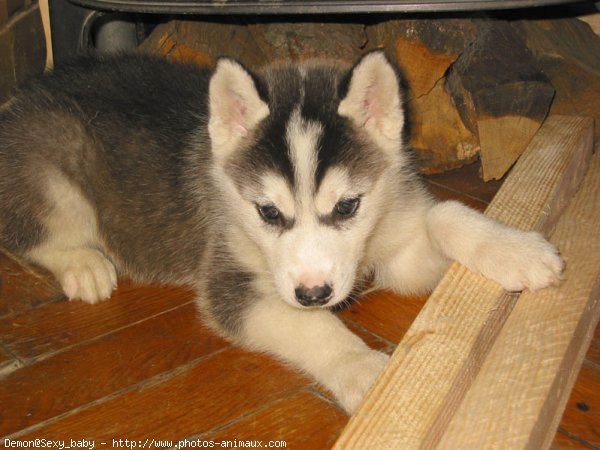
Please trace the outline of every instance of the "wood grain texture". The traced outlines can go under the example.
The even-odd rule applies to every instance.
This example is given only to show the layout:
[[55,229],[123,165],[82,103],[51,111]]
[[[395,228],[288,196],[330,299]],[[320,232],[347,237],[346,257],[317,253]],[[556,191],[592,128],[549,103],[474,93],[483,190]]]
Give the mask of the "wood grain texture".
[[12,436],[24,440],[42,437],[49,439],[73,439],[85,437],[100,442],[110,442],[114,438],[125,438],[142,441],[147,438],[179,440],[191,436],[198,435],[230,422],[234,418],[250,413],[263,405],[309,385],[311,381],[294,371],[286,368],[270,358],[237,349],[227,349],[188,367],[183,367],[168,376],[155,378],[152,382],[60,418]]
[[225,347],[226,343],[201,325],[194,304],[188,304],[164,314],[109,334],[86,344],[80,345],[13,372],[3,378],[0,384],[0,435],[10,434],[103,398],[195,360]]
[[0,317],[25,311],[45,303],[54,302],[64,298],[64,296],[60,287],[49,273],[43,271],[23,263],[15,257],[0,248]]
[[395,344],[382,338],[368,329],[367,327],[349,319],[343,317],[343,321],[350,331],[360,337],[370,348],[390,354],[392,353],[395,348]]
[[482,201],[463,194],[458,194],[453,192],[442,186],[429,182],[428,187],[429,192],[433,194],[436,199],[440,201],[452,200],[456,200],[461,202],[464,204],[482,212],[486,209],[487,203]]
[[509,225],[526,230],[537,230],[548,235],[578,188],[589,165],[593,147],[594,122],[592,118],[560,116],[551,116],[532,140],[526,151],[486,210],[486,215]]
[[427,173],[437,172],[458,167],[475,159],[479,146],[475,128],[465,124],[445,85],[445,76],[460,55],[477,40],[477,28],[473,20],[454,18],[436,18],[432,17],[427,20],[409,19],[382,21],[366,27],[367,41],[367,49],[384,48],[391,61],[396,61],[409,87],[406,95],[411,117],[412,130],[411,137],[411,146],[418,154],[421,170]]
[[600,370],[600,326],[598,326],[595,332],[590,348],[586,357],[586,360],[593,364]]
[[595,450],[584,442],[580,442],[576,437],[572,437],[562,432],[558,432],[549,450]]
[[109,300],[93,305],[78,301],[65,301],[58,303],[43,305],[32,311],[0,319],[0,335],[3,344],[18,356],[24,359],[38,358],[102,335],[135,322],[149,318],[194,300],[194,293],[189,289],[154,285],[138,286],[124,280]]
[[12,359],[6,351],[0,347],[0,367],[5,364],[9,361],[13,360]]
[[[516,115],[506,115],[501,117],[485,116],[477,118],[478,134],[481,148],[480,152],[481,156],[483,179],[485,181],[502,178],[522,153],[541,126],[543,119]],[[497,138],[502,135],[502,139]]]
[[465,124],[479,137],[484,180],[501,178],[522,153],[548,113],[555,92],[550,82],[541,70],[537,67],[533,53],[526,47],[523,36],[507,21],[476,21],[478,36],[474,43],[463,52],[449,71],[446,81],[452,100]]
[[[472,273],[455,262],[446,274],[401,342],[388,365],[336,444],[337,449],[358,448],[406,449],[435,447],[478,372],[518,296],[507,293],[496,283]],[[486,211],[487,215],[513,226],[528,230],[535,229],[547,232],[556,221],[567,200],[576,189],[588,164],[592,148],[593,122],[589,119],[556,116],[549,118],[529,146]]]
[[413,116],[411,124],[412,135],[411,146],[418,153],[419,161],[419,166],[424,173],[433,173],[455,168],[474,161],[477,157],[480,147],[477,136],[466,127],[443,83],[438,83],[427,94],[412,101],[410,106]]
[[497,193],[501,186],[503,181],[494,180],[483,183],[480,176],[481,166],[478,162],[458,169],[438,174],[430,174],[424,178],[431,184],[442,186],[447,189],[454,192],[458,195],[465,195],[488,204],[490,203]]
[[340,313],[345,318],[356,323],[391,342],[396,343],[400,341],[427,300],[427,296],[402,296],[389,291],[379,290],[364,295],[354,304]]
[[559,288],[548,289],[533,293],[523,292],[511,315],[500,333],[478,375],[440,442],[439,448],[454,449],[458,448],[537,449],[547,448],[550,444],[600,316],[600,236],[598,230],[600,219],[600,154],[596,155],[582,187],[560,219],[551,241],[561,249],[567,265],[564,275],[565,279]]
[[572,391],[571,396],[568,401],[559,428],[570,435],[584,437],[588,443],[600,447],[600,370],[584,366],[581,370]]
[[8,374],[12,372],[18,368],[22,365],[19,361],[11,356],[7,351],[0,347],[0,379],[1,379]]
[[301,391],[282,399],[262,410],[244,417],[243,419],[221,429],[217,432],[207,434],[206,439],[218,441],[239,439],[238,440],[261,440],[264,447],[268,446],[268,441],[278,440],[287,442],[287,448],[296,449],[326,449],[331,447],[347,420],[346,414],[329,402],[306,391]]

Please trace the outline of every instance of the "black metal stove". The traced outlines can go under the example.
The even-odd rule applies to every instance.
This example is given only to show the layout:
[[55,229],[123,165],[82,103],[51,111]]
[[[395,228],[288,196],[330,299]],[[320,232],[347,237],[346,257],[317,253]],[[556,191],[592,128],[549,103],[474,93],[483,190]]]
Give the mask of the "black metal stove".
[[93,26],[98,19],[111,13],[160,14],[176,15],[187,14],[220,16],[231,15],[312,15],[321,15],[406,13],[500,10],[537,7],[573,3],[587,3],[581,0],[433,0],[427,1],[405,0],[368,0],[364,1],[352,0],[215,0],[211,1],[175,0],[49,0],[54,60],[56,64],[90,46],[90,34]]

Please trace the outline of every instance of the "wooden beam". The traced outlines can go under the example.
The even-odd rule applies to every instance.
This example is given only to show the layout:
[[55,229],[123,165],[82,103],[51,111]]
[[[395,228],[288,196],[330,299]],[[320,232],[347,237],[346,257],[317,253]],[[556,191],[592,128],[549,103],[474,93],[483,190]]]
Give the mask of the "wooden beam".
[[[438,286],[394,353],[388,365],[336,443],[336,449],[363,448],[393,449],[432,448],[436,447],[471,386],[519,295],[506,293],[498,284],[473,273],[458,264],[453,264]],[[593,121],[588,118],[554,116],[548,119],[533,139],[486,211],[487,215],[510,225],[527,230],[538,230],[546,234],[552,230],[564,208],[577,189],[589,163],[593,138]]]
[[565,280],[559,289],[523,293],[495,342],[477,377],[441,439],[439,447],[451,449],[473,448],[546,449],[551,443],[600,316],[600,155],[597,151],[581,188],[559,221],[550,241],[563,250],[566,263]]

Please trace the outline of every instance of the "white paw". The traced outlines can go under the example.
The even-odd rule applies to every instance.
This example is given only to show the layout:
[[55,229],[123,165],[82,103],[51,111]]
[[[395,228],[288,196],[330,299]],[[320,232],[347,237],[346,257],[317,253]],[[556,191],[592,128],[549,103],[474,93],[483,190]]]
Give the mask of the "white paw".
[[114,265],[100,252],[94,249],[82,248],[80,249],[74,249],[62,252],[61,256],[64,260],[60,272],[57,276],[65,293],[69,299],[79,299],[92,304],[109,297],[117,285],[117,278]]
[[560,281],[562,272],[564,268],[564,261],[560,256],[557,249],[540,234],[535,232],[527,232],[511,229],[503,235],[501,239],[493,243],[486,244],[479,249],[481,262],[478,266],[479,271],[485,276],[499,282],[507,291],[521,291],[527,289],[534,291],[552,285],[556,285]]
[[387,355],[377,351],[370,350],[364,353],[348,355],[343,358],[344,360],[336,365],[335,372],[330,388],[343,408],[350,414],[357,408],[376,379],[385,366],[389,358]]

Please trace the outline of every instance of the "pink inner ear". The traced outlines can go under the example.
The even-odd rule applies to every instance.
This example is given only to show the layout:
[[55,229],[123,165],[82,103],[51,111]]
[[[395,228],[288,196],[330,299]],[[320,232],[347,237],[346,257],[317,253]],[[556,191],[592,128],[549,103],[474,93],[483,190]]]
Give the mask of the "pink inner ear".
[[363,105],[365,116],[364,127],[372,127],[379,128],[379,119],[381,116],[381,100],[378,95],[376,83],[374,81],[366,90]]
[[246,118],[247,109],[246,105],[242,97],[235,92],[231,92],[230,95],[231,95],[229,109],[229,118],[232,131],[244,135],[248,132],[247,123],[247,116]]

